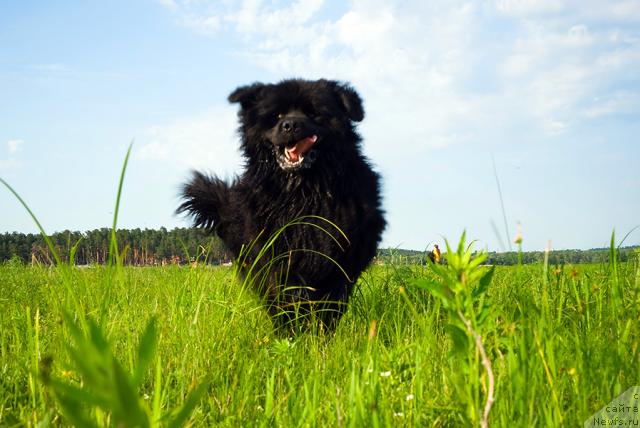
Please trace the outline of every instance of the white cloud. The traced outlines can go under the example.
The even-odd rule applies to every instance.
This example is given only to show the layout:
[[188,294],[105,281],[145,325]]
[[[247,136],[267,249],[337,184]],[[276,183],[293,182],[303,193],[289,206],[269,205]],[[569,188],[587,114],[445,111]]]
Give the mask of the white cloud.
[[16,154],[21,150],[21,146],[25,143],[23,140],[14,139],[16,140],[10,140],[6,142],[7,152],[9,156],[5,159],[0,159],[0,171],[7,171],[13,169],[17,169],[22,166],[22,162],[16,158]]
[[640,4],[635,0],[611,0],[607,1],[597,0],[490,0],[490,7],[503,14],[523,19],[538,19],[565,22],[569,20],[582,20],[587,19],[605,22],[613,20],[625,22],[631,22],[640,20]]
[[217,4],[225,2],[213,2],[194,0],[157,0],[161,5],[172,13],[176,14],[179,24],[199,33],[209,35],[214,34],[222,29],[222,21]]
[[[333,21],[283,21],[276,27],[262,26],[259,47],[251,49],[250,60],[276,73],[314,78],[325,76],[351,81],[364,96],[368,118],[363,125],[363,133],[377,136],[366,145],[375,153],[387,152],[392,143],[402,140],[406,148],[402,153],[395,151],[392,155],[406,158],[409,154],[461,140],[461,135],[470,135],[475,120],[468,114],[472,108],[473,100],[458,93],[453,85],[458,80],[466,80],[469,70],[465,54],[469,49],[473,19],[474,7],[463,2],[435,4],[418,2],[398,8],[385,2],[355,1],[347,12]],[[454,130],[453,124],[463,125]]]
[[[225,20],[231,24],[235,25],[236,31],[246,34],[262,34],[267,33],[276,36],[283,29],[289,29],[304,26],[319,10],[322,6],[323,0],[299,0],[293,1],[290,5],[279,8],[270,8],[259,0],[244,0],[242,6],[237,10],[231,10],[225,15]],[[291,39],[295,44],[298,39]],[[300,32],[298,36],[304,35]],[[303,39],[308,39],[308,37],[303,37]]]
[[22,164],[19,159],[17,159],[15,155],[20,151],[21,147],[24,143],[24,141],[19,139],[13,139],[6,142],[6,149],[9,156],[4,159],[0,158],[0,171],[6,171],[12,169],[16,169],[21,168]]
[[13,154],[17,153],[20,149],[20,148],[24,143],[24,141],[19,139],[14,139],[7,141],[7,143],[6,143],[9,154]]
[[179,0],[157,0],[161,5],[178,15],[179,20],[185,17],[199,18],[193,22],[205,22],[209,20],[235,27],[236,31],[244,33],[262,33],[266,31],[273,32],[288,26],[293,22],[300,24],[311,20],[323,5],[324,0],[295,0],[286,5],[279,1],[271,2],[265,2],[261,0],[244,0],[240,2],[228,0],[224,1]]
[[175,0],[158,0],[159,3],[166,8],[172,11],[177,11],[179,7]]
[[610,13],[615,17],[619,19],[626,20],[640,20],[640,3],[635,0],[617,1],[610,9]]
[[[503,79],[503,86],[518,98],[532,117],[537,119],[544,129],[550,130],[552,134],[570,130],[573,125],[596,117],[590,107],[594,98],[609,98],[617,91],[616,86],[637,86],[639,80],[628,71],[640,67],[640,43],[623,30],[618,30],[612,22],[608,28],[599,28],[593,31],[588,24],[569,25],[570,17],[565,17],[566,24],[545,25],[541,22],[524,24],[510,54],[505,57],[500,66],[500,74]],[[620,114],[629,113],[628,107],[630,103],[610,103],[607,109],[608,114]],[[585,110],[591,110],[590,114],[584,114]]]
[[623,91],[611,94],[604,98],[595,98],[590,105],[585,108],[584,115],[589,118],[596,118],[618,113],[629,114],[640,112],[640,92]]
[[[628,91],[624,102],[613,94],[621,91],[618,85],[639,85],[634,70],[640,69],[640,30],[627,24],[640,19],[640,7],[637,2],[625,0],[603,2],[596,0],[492,0],[483,4],[463,0],[407,1],[401,4],[379,0],[352,0],[344,12],[333,18],[317,18],[326,7],[321,0],[217,2],[176,0],[166,7],[175,10],[177,18],[196,17],[200,31],[204,31],[206,19],[213,19],[215,31],[233,31],[245,44],[244,56],[250,61],[279,75],[315,78],[323,76],[351,81],[364,94],[369,120],[363,124],[363,132],[376,136],[372,150],[386,152],[397,141],[409,142],[403,156],[465,140],[472,140],[494,129],[496,124],[525,123],[530,129],[553,135],[569,131],[574,127],[601,114],[638,113],[637,91]],[[606,100],[606,104],[594,105],[595,98]]]
[[141,139],[142,145],[136,154],[139,159],[151,161],[159,161],[165,164],[170,164],[180,169],[187,167],[210,169],[217,173],[230,175],[237,171],[241,161],[238,150],[239,141],[235,131],[237,127],[236,111],[232,106],[225,106],[208,110],[187,118],[180,118],[166,125],[155,126],[148,129]]
[[182,24],[187,27],[195,30],[201,33],[206,34],[214,34],[218,32],[222,27],[222,23],[219,17],[214,15],[201,17],[191,15],[187,15],[182,18]]
[[565,6],[567,2],[565,1],[553,0],[495,0],[491,2],[498,11],[508,14],[519,16],[523,16],[540,15],[560,12]]

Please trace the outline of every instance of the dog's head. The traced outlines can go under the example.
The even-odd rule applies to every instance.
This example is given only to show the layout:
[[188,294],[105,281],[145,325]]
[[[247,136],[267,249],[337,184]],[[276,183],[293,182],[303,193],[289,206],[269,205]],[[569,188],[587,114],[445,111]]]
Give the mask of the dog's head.
[[296,79],[289,79],[276,84],[266,84],[258,83],[237,88],[229,97],[230,102],[240,104],[241,109],[239,114],[242,124],[243,148],[247,157],[265,158],[270,156],[282,170],[289,172],[310,168],[323,153],[330,151],[335,155],[342,151],[355,150],[359,140],[354,130],[354,123],[363,120],[364,113],[360,96],[347,84],[326,80],[311,81]]

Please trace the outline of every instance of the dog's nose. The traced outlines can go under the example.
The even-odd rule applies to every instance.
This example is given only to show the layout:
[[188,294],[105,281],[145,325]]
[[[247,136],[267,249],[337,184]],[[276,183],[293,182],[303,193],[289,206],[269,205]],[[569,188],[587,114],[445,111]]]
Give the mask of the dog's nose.
[[288,120],[284,120],[281,124],[281,129],[286,133],[291,133],[295,134],[300,133],[303,127],[303,125],[302,121],[294,119],[286,119]]

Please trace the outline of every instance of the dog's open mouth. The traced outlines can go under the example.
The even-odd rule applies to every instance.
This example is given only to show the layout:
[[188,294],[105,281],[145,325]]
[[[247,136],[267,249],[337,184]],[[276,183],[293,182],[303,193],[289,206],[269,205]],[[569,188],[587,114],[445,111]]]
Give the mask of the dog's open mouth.
[[315,154],[311,147],[318,141],[318,135],[312,135],[297,141],[293,146],[284,147],[278,157],[279,164],[282,169],[289,170],[298,169],[304,165],[308,165],[309,161],[305,164],[305,160],[312,160],[315,158]]

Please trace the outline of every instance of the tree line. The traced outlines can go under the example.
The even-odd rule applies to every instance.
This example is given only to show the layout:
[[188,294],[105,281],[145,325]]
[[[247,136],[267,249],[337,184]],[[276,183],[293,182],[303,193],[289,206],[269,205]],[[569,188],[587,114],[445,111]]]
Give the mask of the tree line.
[[[583,250],[574,249],[570,250],[553,250],[548,253],[548,263],[552,265],[596,263],[609,263],[611,249],[607,248],[593,248],[595,249]],[[428,253],[424,251],[420,251],[399,249],[380,249],[378,258],[384,262],[396,264],[425,264],[427,259]],[[518,264],[519,252],[512,251],[510,252],[489,252],[485,264],[492,265],[514,265]],[[640,257],[640,246],[629,246],[616,249],[617,259],[622,262],[632,260],[636,257]],[[528,251],[520,253],[521,261],[524,264],[542,263],[545,258],[545,251]],[[446,253],[442,255],[446,261]]]
[[[186,264],[197,260],[215,264],[219,264],[231,261],[231,256],[220,239],[210,235],[202,228],[177,228],[170,230],[162,227],[158,229],[121,229],[116,231],[116,240],[125,264],[136,265]],[[56,251],[63,260],[68,263],[73,248],[76,247],[74,262],[79,265],[104,264],[108,260],[111,235],[111,228],[103,228],[84,232],[66,230],[49,236]],[[40,234],[28,234],[14,232],[0,234],[0,263],[13,259],[23,263],[44,264],[51,264],[53,259],[51,252]],[[555,250],[548,253],[549,264],[609,263],[610,248],[597,248],[588,250]],[[379,249],[377,263],[410,264],[425,264],[428,252],[401,249]],[[518,263],[518,252],[489,252],[486,264],[497,265],[514,265]],[[632,246],[616,249],[619,261],[628,261],[640,254],[640,246]],[[520,253],[522,263],[527,264],[544,262],[544,251],[530,251]]]
[[[209,263],[219,264],[229,260],[230,255],[220,239],[207,234],[205,230],[197,228],[177,228],[170,230],[163,227],[159,229],[121,229],[116,231],[116,243],[126,265],[137,265],[184,264],[200,259]],[[63,261],[68,262],[73,248],[75,247],[74,263],[78,265],[103,264],[108,261],[111,238],[111,228],[102,228],[85,232],[67,230],[50,235],[49,237],[56,251]],[[15,232],[0,234],[0,263],[12,259],[25,263],[42,264],[51,264],[54,259],[48,246],[40,234],[27,234]]]
[[[598,263],[609,263],[611,252],[610,248],[594,248],[596,249],[582,250],[573,249],[569,250],[553,250],[548,253],[548,263],[552,265],[573,264]],[[518,263],[518,253],[514,251],[499,253],[493,252],[489,254],[486,263],[497,265],[513,265]],[[633,260],[640,247],[636,246],[619,248],[615,250],[617,259],[622,262]],[[545,251],[530,251],[521,253],[522,261],[523,264],[541,263],[545,258]]]

